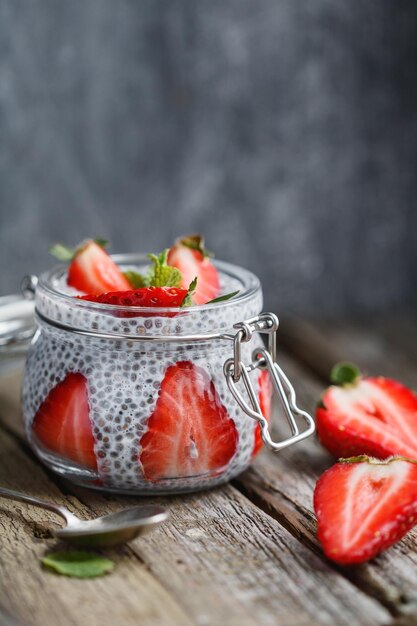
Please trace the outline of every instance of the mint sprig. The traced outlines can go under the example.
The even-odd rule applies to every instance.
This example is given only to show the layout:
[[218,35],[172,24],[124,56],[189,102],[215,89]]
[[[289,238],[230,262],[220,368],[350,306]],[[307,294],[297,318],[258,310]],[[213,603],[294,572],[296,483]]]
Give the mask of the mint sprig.
[[239,293],[239,290],[232,292],[215,298],[207,302],[206,304],[213,304],[223,302],[229,300],[235,296]]
[[196,276],[188,287],[188,290],[186,296],[185,296],[183,301],[181,304],[181,308],[187,307],[193,305],[193,295],[196,289],[198,280]]
[[167,260],[169,249],[166,249],[158,255],[152,254],[148,254],[148,258],[153,262],[153,266],[150,271],[149,276],[149,286],[162,287],[181,287],[182,276],[181,272],[176,268],[167,264]]
[[130,284],[133,289],[137,289],[148,286],[146,277],[135,271],[131,270],[123,272],[123,274]]
[[53,570],[62,575],[79,578],[92,578],[104,575],[109,572],[114,568],[115,564],[112,560],[90,552],[74,551],[66,552],[54,552],[48,554],[41,559],[42,564],[47,568]]

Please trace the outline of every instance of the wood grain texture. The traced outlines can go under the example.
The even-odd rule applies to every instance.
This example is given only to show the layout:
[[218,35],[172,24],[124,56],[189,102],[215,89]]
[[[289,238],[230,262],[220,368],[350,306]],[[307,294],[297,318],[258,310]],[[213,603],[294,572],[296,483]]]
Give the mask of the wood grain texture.
[[[372,325],[326,324],[294,322],[290,326],[284,324],[283,328],[290,328],[284,340],[310,369],[300,366],[299,362],[281,353],[280,360],[295,386],[300,405],[313,413],[324,386],[323,380],[334,363],[343,360],[353,360],[365,371],[393,376],[410,384],[417,379],[417,366],[401,352],[386,344],[383,338],[373,330]],[[297,537],[319,553],[320,549],[315,536],[315,520],[312,511],[312,496],[316,478],[335,461],[316,441],[312,440],[293,447],[274,457],[264,451],[252,468],[236,481],[243,491],[283,524]],[[413,530],[399,543],[369,563],[353,568],[337,568],[360,587],[383,602],[394,615],[403,615],[408,619],[417,619],[417,531]],[[282,431],[276,427],[276,434]],[[317,371],[317,377],[311,371]]]
[[[83,607],[95,588],[97,598],[105,597],[100,615],[91,618],[107,625],[122,610],[133,616],[137,605],[142,607],[142,623],[152,623],[149,612],[153,610],[154,623],[163,625],[190,620],[197,625],[258,626],[297,624],[378,624],[387,622],[390,613],[363,593],[284,529],[282,525],[253,504],[234,487],[228,487],[192,496],[158,499],[171,508],[171,520],[155,533],[134,542],[122,551],[113,551],[119,567],[115,575],[87,584],[58,578],[39,570],[38,556],[43,551],[44,539],[33,538],[33,530],[43,538],[44,520],[51,520],[51,514],[8,502],[0,505],[12,530],[0,538],[7,546],[0,550],[1,559],[6,559],[17,550],[21,561],[29,550],[27,572],[23,578],[16,568],[9,568],[8,577],[2,584],[5,606],[26,620],[28,624],[39,624],[45,617],[50,601],[46,589],[56,593],[56,613],[67,611],[69,624],[74,614],[68,606]],[[2,483],[65,502],[82,517],[107,512],[139,501],[133,498],[116,497],[75,487],[66,483],[57,486],[30,456],[22,442],[16,399],[16,382],[9,379],[4,389],[0,387],[0,406],[7,406],[7,414],[0,415],[9,432],[1,436],[7,453],[0,461],[0,479]],[[128,580],[122,591],[118,586],[118,576]],[[8,586],[13,586],[17,593],[7,594]],[[106,604],[111,597],[114,601],[109,609]],[[35,598],[43,594],[39,607]]]

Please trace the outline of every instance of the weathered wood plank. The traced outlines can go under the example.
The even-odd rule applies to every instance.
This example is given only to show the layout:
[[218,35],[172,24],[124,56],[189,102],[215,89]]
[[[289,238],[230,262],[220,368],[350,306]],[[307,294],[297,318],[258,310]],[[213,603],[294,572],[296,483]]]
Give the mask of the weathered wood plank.
[[[184,611],[197,624],[257,626],[275,624],[373,624],[386,623],[390,615],[376,602],[357,590],[352,584],[294,538],[273,519],[251,503],[231,486],[197,495],[158,500],[169,505],[172,513],[171,520],[155,533],[133,542],[123,555],[134,574],[137,564],[144,563],[149,572],[169,591]],[[72,504],[81,514],[102,513],[133,503],[137,503],[137,499],[111,496],[74,487],[66,483],[67,492],[73,494]],[[20,450],[19,467],[14,473],[14,485],[39,493],[39,482],[35,474],[38,469],[37,464]],[[16,437],[20,437],[21,429],[16,418],[16,400],[12,400],[12,385],[9,380],[5,394],[0,389],[0,398],[6,397],[7,417],[2,417]],[[0,480],[10,482],[10,469],[0,463]],[[25,463],[30,465],[31,480],[21,478]],[[141,600],[129,589],[129,596],[134,605]],[[113,594],[113,575],[104,581]],[[35,508],[30,514],[30,519],[37,522],[39,513]],[[129,552],[136,554],[136,560],[132,567]],[[154,599],[164,602],[161,595],[155,590]],[[43,487],[44,494],[51,494],[49,484]],[[19,442],[7,436],[7,440],[19,446]],[[20,527],[13,541],[17,541],[21,531]],[[23,515],[19,517],[19,524],[24,524]],[[37,565],[32,563],[29,571]]]
[[[398,314],[376,320],[375,327],[377,331],[389,344],[394,346],[406,354],[415,362],[417,362],[417,315],[403,314]],[[417,380],[415,386],[417,388]]]
[[[302,541],[316,550],[320,550],[315,535],[315,520],[312,511],[312,495],[315,482],[321,472],[335,461],[316,441],[311,440],[275,456],[264,451],[254,467],[237,480],[242,490],[272,514]],[[319,376],[325,378],[332,364],[341,360],[355,360],[364,370],[400,377],[408,376],[408,381],[417,378],[416,367],[400,353],[390,350],[387,360],[387,348],[378,336],[373,342],[369,337],[371,333],[368,327],[361,329],[356,325],[352,331],[346,326],[324,326],[322,330],[302,322],[299,327],[294,324],[288,337],[297,338],[294,343],[288,338],[288,342],[311,369],[316,369]],[[414,529],[404,540],[368,564],[353,568],[338,568],[361,588],[381,600],[395,614],[417,616],[417,533]],[[281,353],[280,360],[295,385],[300,404],[313,412],[324,386],[308,369],[300,367],[299,363]]]
[[312,323],[302,320],[288,320],[283,322],[280,331],[280,341],[297,359],[308,367],[324,381],[328,381],[330,369],[336,363],[342,360],[354,361],[365,373],[378,374],[400,378],[405,384],[413,386],[416,382],[416,366],[411,358],[380,332],[381,322],[366,321],[346,322],[316,322]]
[[[172,598],[149,572],[147,566],[142,563],[127,549],[109,551],[108,555],[116,561],[118,567],[111,576],[92,580],[77,580],[57,576],[41,569],[39,558],[47,551],[56,545],[45,528],[58,522],[52,513],[1,498],[0,508],[0,602],[7,612],[28,626],[40,626],[46,624],[111,626],[119,623],[135,625],[139,623],[154,626],[166,623],[175,626],[190,625],[194,624]],[[56,502],[64,502],[74,511],[82,514],[87,511],[75,499],[65,498],[39,465],[34,463],[8,433],[1,433],[0,484],[25,491]]]

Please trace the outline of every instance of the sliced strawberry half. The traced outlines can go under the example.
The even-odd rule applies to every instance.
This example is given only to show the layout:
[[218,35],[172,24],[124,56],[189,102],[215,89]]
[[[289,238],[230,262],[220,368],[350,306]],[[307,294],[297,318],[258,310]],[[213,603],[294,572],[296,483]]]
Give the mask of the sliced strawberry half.
[[94,240],[89,240],[76,250],[69,267],[67,281],[68,285],[82,292],[95,295],[101,294],[105,292],[127,290],[131,289],[130,283],[106,251],[98,244]]
[[145,478],[154,481],[167,478],[188,477],[222,473],[236,453],[238,442],[238,433],[235,425],[221,402],[210,377],[204,369],[188,361],[183,361],[168,367],[160,388],[160,393],[155,409],[148,422],[148,431],[141,437],[139,459]]
[[318,537],[322,544],[325,554],[331,559],[342,564],[359,563],[370,559],[402,538],[417,522],[417,463],[401,457],[393,457],[385,462],[362,456],[354,458],[342,460],[324,473],[317,483],[314,495],[314,507],[318,522]]
[[[261,370],[258,377],[259,391],[259,403],[261,411],[269,423],[270,423],[272,405],[272,384],[269,373],[265,370]],[[254,432],[254,445],[252,454],[252,458],[256,456],[263,446],[263,442],[259,426],[256,422]]]
[[397,454],[417,459],[417,396],[409,389],[398,382],[381,377],[362,377],[356,367],[349,364],[341,364],[332,369],[332,381],[339,384],[328,387],[316,412],[317,431],[320,441],[330,452],[337,456],[349,456],[363,454],[384,458]]
[[168,287],[143,287],[135,290],[119,291],[106,293],[99,295],[90,295],[80,296],[79,299],[105,304],[124,306],[128,307],[132,306],[141,307],[180,307],[189,293],[187,289]]
[[[112,292],[95,296],[89,295],[78,297],[81,299],[97,303],[114,305],[126,307],[168,307],[176,308],[186,306],[190,297],[190,291],[181,288],[163,287],[143,287],[138,289],[119,292]],[[123,310],[115,312],[115,316],[125,318],[141,316],[142,317],[149,317],[154,315],[148,312],[131,312]],[[180,314],[179,312],[164,312],[158,314],[163,317],[174,317]]]
[[79,373],[69,373],[65,379],[53,388],[36,413],[31,431],[37,439],[46,449],[87,468],[98,469],[94,449],[94,438],[89,413],[89,403],[86,377]]
[[197,276],[197,286],[193,298],[194,304],[199,305],[204,304],[216,298],[220,292],[220,285],[218,271],[211,262],[204,247],[203,238],[199,235],[190,235],[177,241],[170,250],[168,256],[168,264],[176,268],[181,272],[182,278],[181,287],[186,288]]

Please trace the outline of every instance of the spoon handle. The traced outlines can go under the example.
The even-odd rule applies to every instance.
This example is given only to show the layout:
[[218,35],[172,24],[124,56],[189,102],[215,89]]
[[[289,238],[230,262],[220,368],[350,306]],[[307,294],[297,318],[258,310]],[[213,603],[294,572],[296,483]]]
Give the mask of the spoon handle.
[[56,513],[65,519],[67,523],[72,523],[77,522],[78,524],[80,520],[64,507],[48,502],[20,492],[0,487],[0,497],[3,497],[28,503],[39,507],[44,508]]

